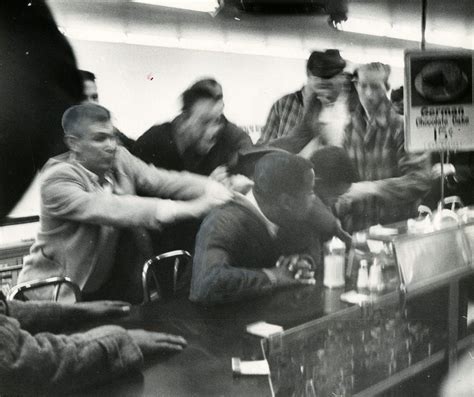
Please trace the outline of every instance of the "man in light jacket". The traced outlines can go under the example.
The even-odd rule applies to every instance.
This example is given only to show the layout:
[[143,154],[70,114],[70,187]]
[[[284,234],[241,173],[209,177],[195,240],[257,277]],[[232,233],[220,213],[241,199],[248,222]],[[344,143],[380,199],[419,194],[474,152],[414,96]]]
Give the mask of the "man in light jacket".
[[[40,228],[35,242],[19,276],[19,282],[23,282],[55,276],[67,276],[77,283],[86,297],[111,298],[99,292],[108,290],[116,259],[120,228],[144,227],[150,229],[161,229],[172,223],[203,216],[212,208],[229,200],[232,194],[222,185],[209,179],[189,173],[166,171],[147,165],[117,144],[109,110],[97,104],[82,104],[70,108],[63,114],[62,123],[69,152],[49,160],[43,170],[41,190]],[[29,298],[42,299],[51,299],[51,288],[45,288]],[[69,297],[68,290],[62,289],[61,300]],[[138,197],[137,192],[146,192],[148,197]]]

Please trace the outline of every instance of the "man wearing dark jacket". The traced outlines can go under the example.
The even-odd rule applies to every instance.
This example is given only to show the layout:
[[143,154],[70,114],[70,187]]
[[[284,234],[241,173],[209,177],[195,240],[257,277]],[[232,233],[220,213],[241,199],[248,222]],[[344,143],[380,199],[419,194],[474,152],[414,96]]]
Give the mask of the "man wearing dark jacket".
[[[314,282],[314,266],[309,265],[313,261],[317,263],[318,238],[327,238],[340,232],[340,226],[314,192],[315,184],[315,174],[311,162],[301,157],[281,151],[265,154],[256,164],[254,174],[254,185],[252,191],[236,200],[212,211],[204,220],[197,237],[193,264],[190,300],[206,304],[213,304],[244,299],[271,292],[277,288],[303,283]],[[318,176],[317,187],[333,185],[334,189],[321,190],[321,195],[326,203],[330,204],[331,196],[340,194],[350,186],[353,177],[349,174],[347,183],[341,183],[342,189],[336,189],[334,180],[321,181]],[[332,152],[332,148],[326,148],[321,150],[323,163],[327,153],[338,160],[344,152],[336,147],[337,153]],[[321,171],[320,176],[328,177],[327,171]],[[317,225],[310,222],[314,219],[322,221]],[[301,225],[306,225],[304,234],[299,229]],[[314,260],[304,259],[309,254]]]

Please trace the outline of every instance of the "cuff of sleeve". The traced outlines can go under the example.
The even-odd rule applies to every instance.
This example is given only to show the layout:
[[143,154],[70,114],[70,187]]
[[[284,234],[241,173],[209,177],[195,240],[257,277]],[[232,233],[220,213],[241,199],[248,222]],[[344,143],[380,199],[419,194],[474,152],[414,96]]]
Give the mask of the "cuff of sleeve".
[[277,284],[277,279],[275,275],[270,271],[272,270],[266,269],[262,269],[262,270],[268,278],[270,281],[272,286],[276,286]]

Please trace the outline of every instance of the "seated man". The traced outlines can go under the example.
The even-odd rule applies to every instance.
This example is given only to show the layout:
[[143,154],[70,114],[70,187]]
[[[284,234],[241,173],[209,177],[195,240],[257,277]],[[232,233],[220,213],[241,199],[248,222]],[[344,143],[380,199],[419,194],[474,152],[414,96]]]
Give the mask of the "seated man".
[[[291,235],[287,228],[293,230],[292,225],[304,223],[314,215],[316,199],[314,192],[314,172],[309,161],[298,156],[280,151],[263,155],[256,164],[254,174],[254,187],[248,195],[211,212],[204,220],[197,237],[192,273],[190,300],[207,304],[238,300],[266,293],[280,287],[311,281],[311,276],[295,279],[295,275],[306,265],[294,255],[306,254],[287,237]],[[284,261],[278,260],[281,255],[293,255],[290,260]],[[334,221],[333,230],[337,229],[335,218],[327,218]],[[323,228],[332,229],[328,224]],[[283,262],[290,266],[281,266]]]
[[[340,55],[338,49],[328,49],[324,51],[313,51],[308,59],[306,66],[307,81],[303,88],[293,93],[283,96],[272,105],[260,138],[257,143],[263,145],[268,144],[277,139],[297,135],[304,135],[306,131],[297,131],[306,123],[304,119],[308,119],[307,114],[319,122],[331,131],[331,135],[342,136],[344,120],[348,115],[346,92],[344,88],[348,79],[343,71],[347,63]],[[306,130],[307,125],[302,129]]]
[[340,221],[333,214],[335,204],[339,197],[348,191],[353,183],[357,182],[358,178],[355,170],[352,166],[350,158],[342,148],[334,146],[326,146],[312,153],[310,159],[315,175],[314,191],[316,195],[315,204],[305,222],[297,221],[294,225],[281,230],[281,234],[286,233],[285,240],[290,242],[291,246],[299,252],[308,252],[316,265],[316,277],[322,277],[323,261],[322,242],[336,236],[350,246],[352,242],[352,237],[342,229]]
[[6,301],[0,291],[0,395],[36,395],[66,393],[104,383],[139,370],[143,364],[143,359],[160,352],[181,351],[187,343],[182,337],[136,329],[127,331],[119,326],[102,326],[83,333],[68,335],[55,335],[50,332],[62,331],[67,327],[82,327],[86,321],[96,321],[105,317],[117,317],[127,315],[130,310],[129,306],[121,302],[96,302],[69,304],[61,304],[50,302],[32,302]]
[[[193,174],[166,171],[147,165],[133,156],[125,149],[117,144],[109,110],[95,104],[83,104],[69,108],[64,114],[62,121],[69,152],[49,160],[43,171],[40,193],[41,197],[40,229],[17,281],[22,282],[56,276],[67,276],[77,283],[85,295],[92,294],[94,298],[101,297],[99,292],[103,289],[107,290],[107,284],[113,273],[120,228],[145,227],[151,229],[160,229],[172,223],[187,219],[198,218],[215,206],[230,200],[231,193],[219,183]],[[44,288],[36,295],[35,299],[48,299],[50,288]],[[138,190],[147,192],[150,197],[139,197],[134,194]],[[66,298],[68,293],[63,293],[61,298]]]

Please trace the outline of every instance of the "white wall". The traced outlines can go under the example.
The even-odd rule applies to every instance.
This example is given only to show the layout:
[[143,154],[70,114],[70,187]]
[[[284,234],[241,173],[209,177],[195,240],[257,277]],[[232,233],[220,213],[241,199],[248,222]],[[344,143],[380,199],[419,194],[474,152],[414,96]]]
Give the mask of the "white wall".
[[305,81],[305,61],[301,59],[293,59],[192,50],[177,49],[114,43],[103,43],[73,40],[72,44],[77,56],[79,67],[96,73],[99,89],[100,101],[114,113],[117,126],[130,136],[136,138],[154,123],[170,120],[179,112],[180,101],[179,96],[188,86],[201,77],[212,76],[222,84],[224,90],[225,112],[228,118],[239,125],[262,125],[274,100],[283,94],[300,88]]
[[[136,138],[152,125],[172,119],[179,111],[180,102],[179,97],[183,90],[199,78],[209,76],[216,78],[223,85],[226,108],[225,113],[230,120],[242,126],[262,126],[265,122],[271,104],[282,95],[298,89],[305,83],[305,60],[207,51],[168,48],[126,44],[71,40],[80,68],[90,70],[96,74],[99,88],[100,101],[114,113],[117,127],[131,137]],[[401,86],[403,79],[402,70],[395,67],[392,78],[394,86]]]

